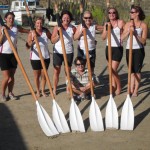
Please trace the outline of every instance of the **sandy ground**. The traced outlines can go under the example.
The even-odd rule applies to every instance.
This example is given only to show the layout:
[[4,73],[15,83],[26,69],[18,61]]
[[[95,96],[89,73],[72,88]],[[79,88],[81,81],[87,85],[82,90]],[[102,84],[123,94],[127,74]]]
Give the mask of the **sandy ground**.
[[[150,91],[150,60],[149,62],[150,54],[149,52],[150,48],[150,40],[148,40],[146,47],[146,56],[144,61],[144,65],[142,71],[142,77],[141,86],[139,90],[139,96],[135,98],[132,97],[131,99],[133,103],[135,114],[135,127],[133,131],[109,130],[107,129],[103,132],[95,132],[91,131],[89,123],[89,119],[88,115],[89,111],[90,101],[84,101],[77,104],[82,114],[84,121],[86,132],[84,133],[73,133],[61,134],[54,138],[45,136],[40,127],[37,119],[36,110],[36,105],[31,95],[27,85],[25,81],[19,68],[19,66],[17,70],[15,77],[16,81],[15,82],[14,92],[18,99],[17,101],[0,102],[0,150],[100,150],[98,149],[107,150],[148,150],[150,146],[150,118],[149,114],[150,108],[149,109],[150,103],[149,99]],[[95,72],[99,78],[101,83],[95,90],[95,93],[97,96],[96,100],[102,112],[103,120],[105,119],[105,115],[106,105],[109,98],[108,76],[108,72],[106,64],[104,48],[105,46],[105,42],[101,41],[100,34],[97,34],[97,56]],[[125,58],[125,50],[124,52],[124,56],[120,65],[119,69],[119,73],[121,78],[122,88],[122,93],[118,96],[114,97],[118,109],[119,115],[119,120],[122,108],[122,107],[127,95],[127,68]],[[26,51],[25,44],[26,34],[19,34],[18,43],[18,52],[27,73],[32,84],[34,89],[35,89],[33,78],[33,74],[30,63],[29,58],[29,51]],[[59,93],[56,97],[56,101],[62,109],[67,119],[71,102],[69,101],[69,97],[66,93],[65,88],[64,77],[64,73],[63,69],[60,75],[60,80],[58,88]],[[39,98],[40,103],[45,109],[52,118],[52,101],[51,97],[43,98]],[[52,76],[53,72],[52,61],[48,72],[52,82]],[[52,45],[50,42],[49,47],[52,53]],[[76,47],[77,43],[75,41],[75,57],[76,55]],[[47,94],[49,91],[47,87],[46,87]],[[0,82],[2,78],[0,73]]]

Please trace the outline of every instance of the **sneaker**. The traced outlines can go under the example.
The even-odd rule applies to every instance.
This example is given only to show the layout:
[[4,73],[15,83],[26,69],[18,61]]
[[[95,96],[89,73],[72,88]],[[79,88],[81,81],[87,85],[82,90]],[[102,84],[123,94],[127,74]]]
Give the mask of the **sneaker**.
[[1,96],[1,100],[2,102],[6,102],[7,100],[6,96]]
[[82,102],[85,98],[85,94],[83,92],[80,96]]
[[75,101],[81,101],[81,97],[77,95],[75,95],[73,96]]
[[90,100],[91,100],[91,95],[89,94],[88,93],[85,97],[85,99]]
[[93,75],[93,78],[94,82],[96,85],[100,84],[100,79],[99,81],[98,75],[97,77],[94,73]]
[[12,100],[16,100],[17,99],[16,95],[15,97],[13,93],[9,93],[8,97]]

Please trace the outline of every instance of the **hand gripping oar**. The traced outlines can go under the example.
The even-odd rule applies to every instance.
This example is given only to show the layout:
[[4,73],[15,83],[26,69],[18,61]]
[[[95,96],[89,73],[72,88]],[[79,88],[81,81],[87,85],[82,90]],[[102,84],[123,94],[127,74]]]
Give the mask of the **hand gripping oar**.
[[106,107],[106,111],[105,118],[106,128],[113,128],[118,129],[118,113],[116,105],[112,95],[112,56],[111,41],[111,25],[112,24],[108,23],[108,53],[109,69],[109,83],[110,93],[110,97]]
[[85,132],[85,128],[84,126],[82,117],[80,111],[75,102],[73,97],[72,84],[71,86],[70,74],[69,72],[67,59],[65,47],[64,42],[62,29],[61,24],[59,18],[59,14],[57,13],[58,11],[57,5],[55,5],[55,10],[57,14],[56,13],[56,17],[58,24],[59,30],[59,34],[61,42],[61,43],[63,54],[64,59],[65,67],[66,72],[69,86],[70,90],[71,99],[71,103],[69,115],[70,123],[72,131],[76,131]]
[[[97,104],[94,97],[94,91],[93,86],[92,75],[90,63],[89,54],[88,48],[87,37],[86,28],[84,27],[83,31],[84,41],[86,53],[86,57],[88,69],[89,78],[90,82],[90,87],[91,91],[92,101],[90,107],[89,114],[89,118],[90,122],[91,130],[96,131],[104,131],[102,116],[100,110],[100,109]],[[84,26],[84,24],[83,20],[81,20],[82,22],[82,26]]]
[[131,75],[132,59],[132,54],[133,38],[133,32],[134,31],[130,30],[130,42],[129,57],[128,76],[128,92],[127,97],[124,103],[122,110],[121,116],[121,120],[120,129],[123,130],[133,130],[134,126],[134,113],[133,106],[132,102],[130,98],[130,89],[131,79]]
[[[53,93],[51,84],[46,68],[45,64],[40,48],[37,36],[36,36],[35,36],[35,40],[36,46],[38,50],[38,53],[40,57],[41,62],[44,72],[46,78],[46,82],[47,81],[51,96],[52,96],[53,102],[52,112],[53,120],[56,126],[58,131],[62,133],[66,133],[71,131],[70,130],[68,126],[67,122],[63,113],[63,112],[55,100],[54,94]],[[33,29],[34,34],[36,35],[36,31],[35,31],[31,16],[27,5],[26,2],[25,0],[25,2],[26,10],[28,15],[31,27],[32,31]]]
[[[53,136],[59,134],[53,123],[51,119],[45,110],[42,106],[38,101],[33,89],[30,82],[28,77],[23,66],[16,50],[12,42],[9,34],[6,28],[4,28],[4,32],[6,36],[12,50],[17,61],[20,68],[27,83],[34,99],[35,99],[37,108],[37,115],[39,123],[44,133],[48,136]],[[3,21],[0,15],[0,22],[2,26],[5,26]]]

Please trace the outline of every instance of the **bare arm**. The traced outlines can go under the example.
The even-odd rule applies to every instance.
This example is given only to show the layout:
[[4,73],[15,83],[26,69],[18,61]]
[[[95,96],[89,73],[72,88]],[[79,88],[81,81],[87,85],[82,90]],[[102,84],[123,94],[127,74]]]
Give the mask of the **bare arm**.
[[147,24],[143,23],[142,24],[141,26],[143,30],[142,35],[140,38],[136,33],[135,31],[134,34],[134,35],[138,41],[144,45],[145,45],[147,37],[148,29],[148,28]]
[[21,26],[17,26],[19,32],[24,33],[29,33],[31,31],[28,29],[22,28]]
[[51,38],[51,42],[54,44],[59,41],[58,28],[58,26],[54,27]]
[[101,31],[103,31],[104,27],[105,26],[97,25],[96,26],[96,30]]
[[101,36],[103,41],[104,40],[107,38],[107,32],[106,27],[107,29],[107,24],[106,22],[103,28],[103,31]]
[[3,28],[4,27],[0,26],[0,44],[2,44],[4,36]]
[[33,41],[32,36],[33,36],[31,31],[28,35],[27,39],[26,46],[28,49],[33,45]]
[[78,26],[74,35],[74,40],[79,40],[82,35],[82,33],[81,24],[79,25]]

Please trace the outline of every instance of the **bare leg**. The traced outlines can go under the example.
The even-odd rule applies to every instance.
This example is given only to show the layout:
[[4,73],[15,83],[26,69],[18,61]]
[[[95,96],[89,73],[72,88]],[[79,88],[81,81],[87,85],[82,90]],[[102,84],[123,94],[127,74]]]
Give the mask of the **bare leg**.
[[[68,95],[69,93],[69,86],[66,86],[66,91]],[[71,72],[71,67],[68,67],[69,73]],[[66,77],[66,82],[68,80],[67,77],[66,71],[65,71]],[[65,70],[65,66],[64,69]]]
[[135,76],[135,88],[134,89],[133,96],[138,96],[138,91],[141,79],[141,74],[140,73],[136,73]]
[[115,90],[115,94],[117,95],[120,94],[121,90],[121,85],[120,78],[118,74],[117,70],[119,66],[120,62],[114,61],[112,61],[112,86],[113,86]]
[[56,91],[59,80],[59,75],[61,70],[61,66],[57,66],[55,67],[54,68],[53,81],[53,91],[56,96]]
[[134,93],[135,83],[135,74],[133,73],[131,73],[131,83],[130,87],[131,85],[130,93],[133,94]]
[[42,68],[41,74],[42,86],[42,96],[47,97],[47,95],[45,93],[46,78],[44,72],[44,70]]
[[13,94],[12,90],[13,92],[13,90],[15,79],[14,80],[14,75],[16,71],[16,69],[10,69],[10,77],[8,83],[8,94]]
[[8,82],[10,78],[10,71],[9,70],[6,70],[2,71],[2,76],[3,76],[1,88],[2,88],[2,96],[5,96],[6,89],[8,85]]
[[38,97],[40,97],[40,82],[41,70],[35,70],[33,71],[34,75],[34,81],[36,86],[37,96]]

